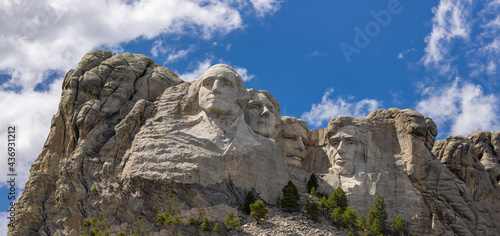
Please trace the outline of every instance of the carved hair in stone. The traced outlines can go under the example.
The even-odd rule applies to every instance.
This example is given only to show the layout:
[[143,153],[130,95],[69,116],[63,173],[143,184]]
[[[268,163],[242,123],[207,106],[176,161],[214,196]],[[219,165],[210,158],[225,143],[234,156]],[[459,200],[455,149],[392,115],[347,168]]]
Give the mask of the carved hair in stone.
[[280,139],[279,144],[284,154],[285,160],[289,166],[296,168],[301,168],[306,154],[305,145],[307,142],[308,133],[309,131],[306,123],[302,120],[292,117],[283,116],[281,119],[282,130]]
[[327,128],[328,132],[327,137],[327,155],[332,166],[329,170],[330,173],[342,175],[353,175],[356,171],[356,166],[360,164],[361,161],[366,161],[365,152],[366,145],[364,140],[365,138],[358,127],[353,123],[351,117],[344,117],[346,118],[343,122],[335,123],[331,121]]
[[245,111],[245,121],[251,128],[254,132],[262,136],[275,139],[276,135],[281,123],[281,119],[280,108],[278,101],[267,91],[262,90],[248,89],[249,94],[250,98],[248,105]]

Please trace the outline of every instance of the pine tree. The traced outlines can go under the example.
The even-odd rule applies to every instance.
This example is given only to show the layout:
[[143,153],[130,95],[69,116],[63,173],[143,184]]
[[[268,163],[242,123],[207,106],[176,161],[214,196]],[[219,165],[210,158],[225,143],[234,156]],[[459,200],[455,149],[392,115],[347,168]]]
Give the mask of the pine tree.
[[316,202],[312,201],[314,202],[307,202],[306,205],[306,213],[312,218],[310,219],[317,220],[319,218],[320,212],[319,206]]
[[208,221],[207,217],[204,217],[202,222],[201,225],[201,229],[204,231],[210,231],[213,229],[210,227],[210,223]]
[[253,191],[249,191],[245,199],[243,210],[246,214],[250,214],[250,205],[254,203],[257,200],[253,194]]
[[391,223],[391,227],[390,227],[394,234],[399,235],[401,235],[404,231],[406,227],[406,225],[402,218],[398,215],[397,216],[395,212],[394,215],[392,217]]
[[340,186],[329,196],[328,200],[329,206],[333,209],[339,207],[342,209],[342,213],[347,209],[348,205],[348,201],[345,193],[341,187]]
[[176,214],[172,222],[172,224],[177,225],[183,225],[183,223],[179,216]]
[[334,223],[338,226],[340,226],[343,221],[343,213],[341,208],[339,206],[332,211],[331,218],[332,218]]
[[386,223],[388,216],[387,212],[386,211],[386,206],[384,201],[384,197],[378,196],[377,197],[367,216],[367,223],[370,234],[374,235],[383,234],[385,233],[387,228]]
[[367,227],[367,224],[364,216],[360,216],[359,220],[358,227],[360,230],[365,231]]
[[163,225],[167,225],[172,224],[173,221],[168,212],[167,211],[165,212],[164,213],[159,215],[156,221],[158,224]]
[[350,229],[355,229],[357,225],[357,218],[356,211],[352,209],[349,207],[348,206],[344,213],[342,218],[343,218],[342,224],[346,227]]
[[269,210],[267,206],[266,208],[264,204],[261,200],[257,200],[256,202],[250,205],[251,213],[250,212],[250,217],[251,217],[257,221],[258,223],[261,222],[262,219],[267,219],[267,214]]
[[227,215],[225,219],[225,224],[226,228],[230,230],[234,230],[238,229],[240,222],[239,218],[235,216],[235,215],[231,210]]
[[221,231],[220,230],[220,227],[218,223],[216,223],[212,231],[217,232]]
[[307,191],[309,194],[314,187],[317,190],[319,187],[318,181],[314,173],[312,173],[309,178],[306,185],[307,185]]
[[187,219],[187,220],[186,224],[189,225],[196,226],[200,224],[198,220],[195,218],[191,216]]
[[298,191],[296,187],[292,182],[293,181],[289,181],[287,185],[283,187],[282,191],[283,193],[283,197],[280,201],[280,207],[281,207],[289,211],[298,211],[300,208],[300,197]]

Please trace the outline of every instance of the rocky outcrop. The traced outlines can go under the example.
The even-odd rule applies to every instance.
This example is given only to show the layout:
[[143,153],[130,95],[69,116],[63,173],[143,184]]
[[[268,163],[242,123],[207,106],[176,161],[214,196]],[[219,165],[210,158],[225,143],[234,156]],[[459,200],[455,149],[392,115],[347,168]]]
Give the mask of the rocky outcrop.
[[[325,129],[309,130],[305,121],[291,117],[281,117],[278,101],[268,92],[246,88],[238,72],[226,65],[215,65],[202,74],[197,81],[184,82],[170,70],[142,55],[132,54],[113,55],[108,51],[95,50],[85,55],[76,69],[69,71],[64,80],[63,91],[58,113],[53,117],[50,133],[40,155],[32,166],[30,179],[18,204],[15,227],[9,227],[9,235],[79,235],[84,228],[82,224],[85,219],[95,217],[113,234],[121,232],[161,235],[169,233],[169,229],[157,224],[158,215],[166,211],[184,220],[189,217],[201,218],[206,216],[212,221],[222,222],[229,210],[239,215],[246,194],[251,191],[269,205],[273,205],[287,181],[292,180],[301,193],[305,191],[305,180],[312,172],[321,177],[319,191],[329,194],[340,185],[346,192],[351,206],[361,215],[366,215],[378,194],[384,197],[389,215],[396,213],[408,221],[410,231],[422,235],[500,235],[500,191],[499,182],[500,132],[475,132],[467,137],[451,137],[435,142],[437,127],[431,119],[413,110],[392,109],[375,111],[366,118],[334,117]],[[244,231],[249,234],[315,232],[322,234],[335,231],[330,227],[320,227],[298,215],[276,215],[269,226],[294,221],[293,228],[284,226],[277,229],[245,227]],[[184,233],[193,234],[197,232],[185,226]]]
[[[104,161],[112,156],[101,155],[104,147],[112,142],[123,147],[127,145],[126,140],[115,142],[125,135],[131,135],[143,120],[143,114],[151,113],[150,104],[168,87],[182,82],[177,75],[170,70],[153,62],[150,58],[136,54],[112,55],[110,51],[96,50],[88,53],[83,57],[77,68],[69,71],[65,77],[59,110],[52,120],[50,132],[41,153],[32,166],[30,178],[18,203],[18,213],[16,217],[15,228],[9,228],[9,235],[65,235],[76,234],[91,207],[91,190],[96,187],[95,183],[99,181]],[[130,122],[124,126],[124,120]]]

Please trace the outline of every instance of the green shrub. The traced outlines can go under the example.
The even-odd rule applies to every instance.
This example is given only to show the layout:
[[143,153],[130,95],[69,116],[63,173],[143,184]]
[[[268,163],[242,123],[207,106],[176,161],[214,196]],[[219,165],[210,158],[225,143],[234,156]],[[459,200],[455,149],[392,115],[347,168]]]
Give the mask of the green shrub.
[[179,216],[176,214],[172,222],[172,224],[177,225],[183,225],[183,223]]
[[264,204],[261,200],[257,200],[256,202],[250,205],[251,213],[250,212],[250,217],[251,217],[257,221],[258,223],[261,222],[262,219],[267,219],[267,215],[269,210],[267,206],[266,208]]
[[207,218],[208,217],[204,217],[202,222],[201,225],[201,229],[204,231],[210,231],[213,229],[210,226],[210,224]]
[[398,235],[404,233],[405,228],[406,230],[406,225],[403,219],[398,215],[397,216],[395,212],[392,217],[391,223],[391,227],[390,227],[394,234]]
[[161,225],[167,225],[167,224],[169,225],[173,223],[173,221],[168,212],[167,211],[164,213],[159,215],[156,221],[156,223],[160,224]]
[[126,234],[124,232],[120,232],[116,235],[119,236],[126,236]]
[[319,218],[320,212],[319,205],[315,202],[307,202],[306,205],[306,213],[312,218],[310,219],[317,220]]
[[220,227],[218,223],[216,223],[213,229],[214,232],[219,232],[220,231]]
[[187,225],[196,226],[200,224],[200,222],[195,218],[191,216],[187,219]]
[[92,191],[91,189],[93,195],[96,196],[100,193],[99,192],[95,187],[93,189],[92,187]]
[[227,215],[225,219],[225,223],[224,223],[227,229],[231,230],[235,230],[238,229],[240,223],[240,219],[236,216],[235,215],[231,210]]

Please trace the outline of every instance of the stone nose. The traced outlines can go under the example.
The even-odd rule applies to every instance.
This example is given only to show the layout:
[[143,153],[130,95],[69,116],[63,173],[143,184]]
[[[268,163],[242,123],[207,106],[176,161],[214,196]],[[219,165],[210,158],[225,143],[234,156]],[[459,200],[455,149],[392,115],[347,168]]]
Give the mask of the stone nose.
[[215,82],[214,83],[212,87],[212,93],[216,94],[220,94],[221,92],[221,88],[222,84],[220,83],[223,83],[219,80],[217,79],[213,81]]
[[269,118],[270,114],[270,110],[265,106],[263,106],[262,111],[260,115],[260,117],[265,118]]
[[295,142],[295,148],[301,151],[305,150],[305,148],[304,144],[302,140],[302,137],[298,137]]
[[337,149],[337,153],[340,155],[346,154],[344,153],[346,152],[344,143],[341,141],[340,141],[337,148],[335,149]]

